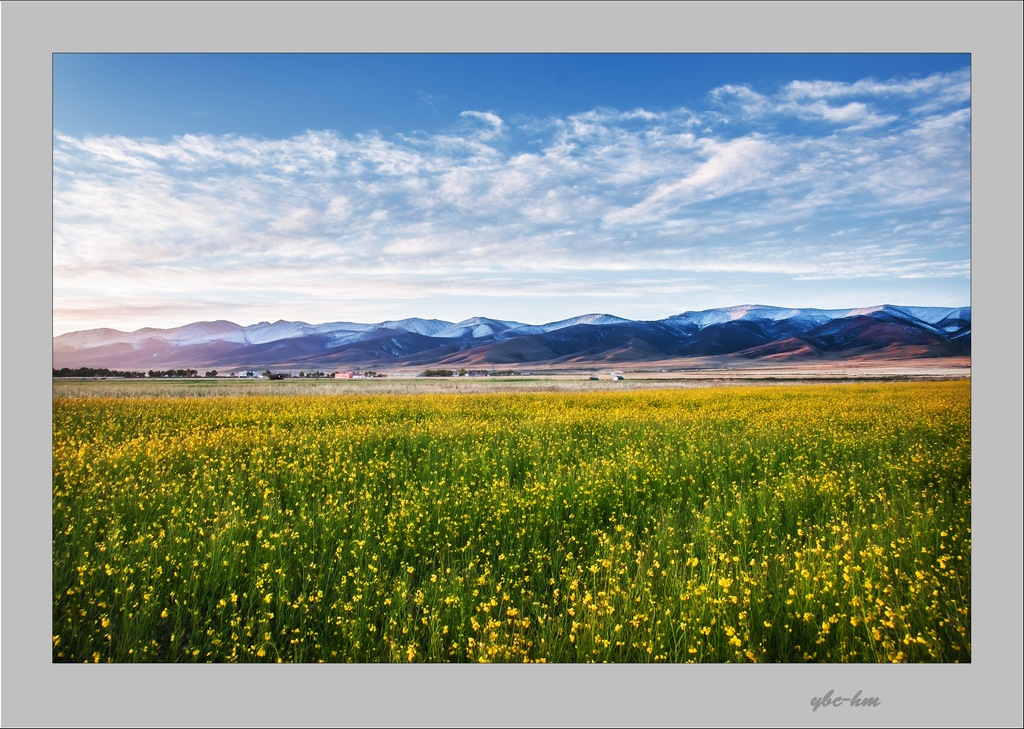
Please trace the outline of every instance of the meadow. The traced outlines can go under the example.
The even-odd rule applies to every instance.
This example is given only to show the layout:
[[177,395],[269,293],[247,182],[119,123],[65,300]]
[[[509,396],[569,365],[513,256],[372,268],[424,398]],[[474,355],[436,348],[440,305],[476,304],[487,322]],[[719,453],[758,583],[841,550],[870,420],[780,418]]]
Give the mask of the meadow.
[[238,391],[233,396],[147,395],[146,389],[53,392],[53,662],[969,662],[971,658],[971,495],[970,382],[958,381],[599,391],[453,393]]

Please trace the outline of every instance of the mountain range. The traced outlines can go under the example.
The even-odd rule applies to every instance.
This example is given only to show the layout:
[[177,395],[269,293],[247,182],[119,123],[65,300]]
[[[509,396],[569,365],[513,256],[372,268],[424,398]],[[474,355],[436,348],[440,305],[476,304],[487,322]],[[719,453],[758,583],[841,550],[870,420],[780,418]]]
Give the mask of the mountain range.
[[477,317],[458,322],[413,318],[375,323],[336,322],[314,325],[286,320],[243,326],[224,320],[193,323],[170,329],[143,328],[129,333],[107,328],[73,332],[53,337],[53,368],[98,367],[123,370],[158,370],[172,368],[261,369],[322,369],[424,367],[428,366],[485,367],[512,365],[584,367],[688,361],[712,358],[725,363],[759,362],[796,363],[819,360],[879,360],[970,356],[971,307],[947,308],[882,305],[864,308],[831,310],[745,305],[682,313],[654,321],[635,321],[605,314],[589,314],[540,325]]

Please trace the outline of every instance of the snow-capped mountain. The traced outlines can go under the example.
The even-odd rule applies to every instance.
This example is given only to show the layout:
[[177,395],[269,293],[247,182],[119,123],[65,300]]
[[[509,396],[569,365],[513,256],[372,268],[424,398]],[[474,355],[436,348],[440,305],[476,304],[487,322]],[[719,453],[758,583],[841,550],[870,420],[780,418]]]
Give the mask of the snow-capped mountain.
[[358,366],[480,365],[561,363],[648,362],[699,357],[787,360],[822,358],[963,356],[970,355],[971,307],[941,308],[886,305],[834,310],[745,305],[677,314],[658,321],[635,321],[607,314],[588,314],[538,325],[476,316],[456,323],[433,319],[411,318],[373,323],[335,322],[321,324],[281,321],[242,326],[226,321],[198,322],[171,329],[144,328],[133,332],[99,329],[69,333],[53,338],[53,366],[122,369],[303,367],[307,369]]

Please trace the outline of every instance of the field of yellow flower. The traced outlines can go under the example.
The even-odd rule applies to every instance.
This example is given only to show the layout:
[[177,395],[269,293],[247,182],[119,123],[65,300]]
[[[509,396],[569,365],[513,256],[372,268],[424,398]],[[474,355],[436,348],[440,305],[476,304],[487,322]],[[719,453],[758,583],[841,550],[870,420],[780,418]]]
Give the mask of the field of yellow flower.
[[576,393],[268,395],[225,397],[53,397],[53,660],[57,662],[446,662],[450,661],[645,662],[966,662],[971,660],[971,484],[970,383],[962,381]]

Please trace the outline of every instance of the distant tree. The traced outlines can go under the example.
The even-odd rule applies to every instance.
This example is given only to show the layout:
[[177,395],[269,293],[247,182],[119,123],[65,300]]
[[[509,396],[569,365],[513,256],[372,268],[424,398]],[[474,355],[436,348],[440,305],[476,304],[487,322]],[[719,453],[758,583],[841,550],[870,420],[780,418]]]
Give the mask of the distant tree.
[[217,372],[216,370],[206,371],[205,377],[210,378],[216,377],[218,373]]
[[447,369],[428,369],[421,374],[426,377],[451,377],[455,374],[453,370]]

